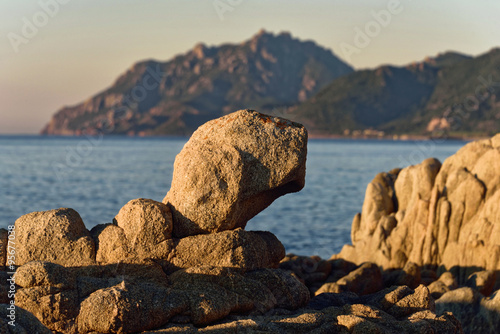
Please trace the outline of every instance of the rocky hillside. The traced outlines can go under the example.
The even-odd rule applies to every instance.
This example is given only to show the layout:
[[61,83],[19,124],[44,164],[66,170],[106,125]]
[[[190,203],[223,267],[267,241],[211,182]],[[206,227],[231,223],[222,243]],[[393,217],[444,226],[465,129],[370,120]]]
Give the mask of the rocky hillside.
[[500,130],[500,49],[494,49],[489,52],[475,58],[455,53],[448,53],[403,67],[384,66],[371,70],[357,71],[334,81],[315,96],[297,107],[293,107],[288,110],[290,117],[304,123],[313,134],[344,134],[349,135],[376,134],[401,134],[440,135],[444,132],[449,135],[492,135]]
[[139,62],[117,79],[115,83],[104,91],[77,105],[63,108],[57,112],[43,130],[43,134],[60,135],[89,134],[101,132],[116,134],[147,135],[188,135],[205,122],[236,110],[247,108],[257,108],[262,111],[271,110],[276,106],[291,105],[309,98],[334,79],[352,72],[352,68],[340,60],[328,50],[321,47],[310,41],[300,41],[285,33],[276,35],[262,31],[249,40],[239,44],[230,44],[213,47],[200,44],[187,53],[165,62],[151,60]]

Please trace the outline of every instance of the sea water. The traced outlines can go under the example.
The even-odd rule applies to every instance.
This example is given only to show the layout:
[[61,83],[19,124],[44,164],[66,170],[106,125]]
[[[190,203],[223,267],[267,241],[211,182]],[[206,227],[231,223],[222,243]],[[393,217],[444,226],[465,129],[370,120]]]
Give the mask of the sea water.
[[[109,223],[125,203],[134,198],[150,198],[161,202],[170,187],[175,157],[188,139],[184,138],[143,138],[110,136],[86,137],[0,136],[0,226],[4,228],[26,213],[68,207],[78,210],[88,229],[98,224]],[[303,255],[318,255],[326,259],[339,251],[343,245],[350,242],[350,230],[353,216],[361,210],[366,186],[377,173],[418,163],[429,157],[436,157],[442,162],[467,142],[447,140],[411,141],[315,139],[309,141],[307,161],[306,186],[302,191],[279,198],[269,207],[248,222],[246,230],[268,230],[275,234],[284,245],[287,252]]]

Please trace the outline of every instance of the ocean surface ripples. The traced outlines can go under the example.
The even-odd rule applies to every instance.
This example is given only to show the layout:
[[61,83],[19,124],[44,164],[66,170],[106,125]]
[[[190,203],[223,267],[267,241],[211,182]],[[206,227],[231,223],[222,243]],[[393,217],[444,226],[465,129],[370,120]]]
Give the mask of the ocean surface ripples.
[[[71,207],[79,212],[89,229],[97,224],[111,222],[121,207],[131,199],[143,197],[161,201],[169,189],[172,176],[174,158],[186,142],[185,138],[133,138],[123,137],[79,138],[24,136],[0,136],[0,227],[6,227],[23,214],[62,207]],[[305,255],[316,254],[326,258],[340,250],[342,245],[350,242],[350,229],[353,216],[361,210],[366,186],[377,173],[419,162],[428,157],[436,157],[442,161],[463,146],[466,142],[449,140],[440,142],[408,142],[365,140],[309,140],[306,185],[301,192],[287,195],[278,199],[268,208],[252,219],[247,225],[248,230],[269,230],[278,236],[288,252]]]

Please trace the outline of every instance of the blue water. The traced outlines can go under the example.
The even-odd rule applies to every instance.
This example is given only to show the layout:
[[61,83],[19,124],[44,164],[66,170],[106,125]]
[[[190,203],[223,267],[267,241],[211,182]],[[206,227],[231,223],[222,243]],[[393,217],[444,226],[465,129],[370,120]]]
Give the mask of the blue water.
[[[185,138],[134,138],[109,136],[100,138],[61,138],[30,136],[0,136],[0,227],[6,227],[23,214],[62,207],[71,207],[78,211],[89,229],[97,224],[111,222],[121,207],[131,199],[143,197],[161,201],[169,189],[172,175],[174,158],[186,142]],[[428,157],[436,157],[442,161],[463,146],[466,142],[449,140],[441,142],[426,141],[420,142],[353,140],[309,140],[306,185],[301,192],[281,197],[247,224],[248,230],[269,230],[278,236],[288,252],[306,255],[316,254],[326,258],[340,250],[343,244],[350,242],[350,232],[352,217],[361,210],[366,186],[378,172],[418,163]]]

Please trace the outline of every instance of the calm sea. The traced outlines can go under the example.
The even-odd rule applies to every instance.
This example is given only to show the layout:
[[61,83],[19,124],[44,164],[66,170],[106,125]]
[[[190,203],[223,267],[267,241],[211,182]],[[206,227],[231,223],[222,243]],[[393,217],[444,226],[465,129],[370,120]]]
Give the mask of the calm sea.
[[[124,204],[135,198],[148,198],[161,201],[169,189],[175,156],[186,142],[186,138],[136,138],[107,136],[99,138],[80,138],[25,136],[0,136],[0,227],[6,227],[23,214],[62,207],[71,207],[78,211],[89,229],[97,224],[110,222]],[[309,140],[306,185],[301,192],[281,197],[247,224],[248,230],[268,230],[274,233],[286,247],[287,252],[305,255],[316,254],[326,258],[340,250],[343,244],[350,242],[350,232],[352,217],[361,210],[366,186],[378,172],[418,163],[428,157],[436,157],[442,161],[463,146],[466,142],[449,140],[438,142],[428,141],[336,140]]]

